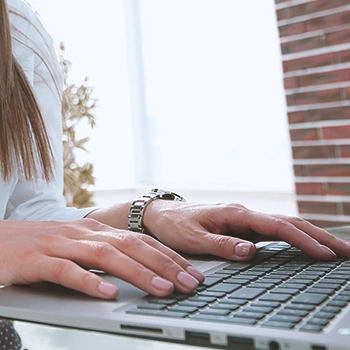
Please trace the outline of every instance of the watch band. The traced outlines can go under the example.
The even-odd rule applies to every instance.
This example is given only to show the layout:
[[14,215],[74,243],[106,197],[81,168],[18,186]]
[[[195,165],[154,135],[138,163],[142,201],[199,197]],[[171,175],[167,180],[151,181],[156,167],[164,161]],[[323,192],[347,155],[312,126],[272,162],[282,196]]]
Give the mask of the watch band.
[[128,229],[132,231],[146,233],[147,231],[143,224],[143,217],[146,207],[153,201],[157,199],[177,201],[185,202],[186,200],[182,197],[174,192],[158,189],[155,188],[148,192],[147,192],[132,202],[129,212],[128,219]]

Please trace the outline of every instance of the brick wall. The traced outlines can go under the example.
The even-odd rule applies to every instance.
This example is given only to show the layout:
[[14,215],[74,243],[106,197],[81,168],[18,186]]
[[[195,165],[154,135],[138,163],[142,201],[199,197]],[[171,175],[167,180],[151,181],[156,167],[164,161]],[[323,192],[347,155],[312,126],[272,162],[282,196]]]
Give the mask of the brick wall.
[[323,227],[336,226],[350,223],[350,0],[275,0],[283,64],[284,79],[295,179],[295,185],[299,211],[301,216]]

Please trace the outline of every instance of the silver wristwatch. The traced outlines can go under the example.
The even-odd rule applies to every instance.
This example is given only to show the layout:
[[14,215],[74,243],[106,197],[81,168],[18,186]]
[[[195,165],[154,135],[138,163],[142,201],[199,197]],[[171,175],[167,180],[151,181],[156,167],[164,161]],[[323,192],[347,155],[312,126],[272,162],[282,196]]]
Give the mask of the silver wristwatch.
[[152,189],[151,191],[147,192],[135,200],[133,202],[130,208],[128,218],[128,229],[132,231],[145,233],[146,230],[143,224],[143,217],[146,207],[153,201],[157,199],[177,201],[185,202],[186,200],[182,197],[176,193],[164,190],[158,189]]

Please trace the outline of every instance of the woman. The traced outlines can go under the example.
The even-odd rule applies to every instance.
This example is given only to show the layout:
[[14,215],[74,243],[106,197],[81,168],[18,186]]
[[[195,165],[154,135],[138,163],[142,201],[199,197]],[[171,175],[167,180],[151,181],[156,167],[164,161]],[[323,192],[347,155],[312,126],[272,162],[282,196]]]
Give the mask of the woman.
[[255,255],[255,246],[250,240],[259,237],[271,240],[285,240],[317,259],[331,260],[338,256],[350,256],[350,245],[343,241],[299,218],[259,213],[249,210],[238,204],[216,205],[191,204],[184,202],[180,196],[169,192],[153,191],[132,202],[116,204],[107,208],[92,208],[82,209],[66,208],[63,193],[61,106],[62,76],[52,41],[36,14],[24,0],[0,0],[0,141],[1,145],[0,164],[1,174],[0,191],[1,195],[0,212],[0,284],[4,285],[51,281],[99,298],[111,299],[117,296],[119,289],[88,269],[100,269],[125,280],[153,295],[166,296],[175,290],[189,294],[204,280],[204,276],[175,251],[197,254],[211,254],[234,260],[249,260]]

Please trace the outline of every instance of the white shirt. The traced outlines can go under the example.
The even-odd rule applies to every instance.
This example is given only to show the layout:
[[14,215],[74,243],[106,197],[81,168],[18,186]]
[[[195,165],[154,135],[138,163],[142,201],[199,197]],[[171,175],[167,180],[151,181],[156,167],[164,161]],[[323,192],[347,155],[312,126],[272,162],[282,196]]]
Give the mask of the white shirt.
[[40,107],[46,126],[53,150],[55,162],[55,173],[54,180],[48,184],[44,179],[31,182],[26,181],[22,173],[5,182],[0,177],[0,219],[17,220],[69,220],[82,218],[94,208],[79,209],[66,207],[63,190],[62,122],[61,109],[61,93],[63,85],[63,78],[54,44],[50,36],[47,32],[36,13],[25,0],[7,0],[10,12],[11,31],[13,40],[13,53],[24,71],[32,87]]

